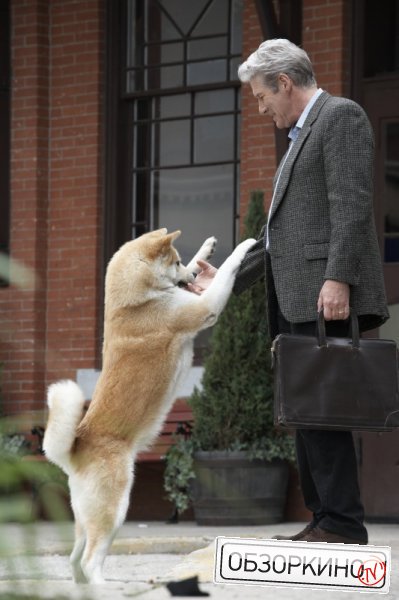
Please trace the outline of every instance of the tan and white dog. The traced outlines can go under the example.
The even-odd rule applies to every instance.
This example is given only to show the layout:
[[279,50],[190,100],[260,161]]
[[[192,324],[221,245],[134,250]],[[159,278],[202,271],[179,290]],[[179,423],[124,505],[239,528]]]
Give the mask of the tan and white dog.
[[154,440],[174,400],[177,389],[191,365],[193,340],[197,332],[214,324],[225,305],[231,292],[236,272],[244,256],[256,240],[246,240],[239,245],[218,270],[211,284],[200,296],[179,287],[179,283],[188,283],[194,280],[194,273],[200,270],[196,261],[209,258],[216,243],[215,237],[207,239],[188,266],[184,267],[173,244],[180,231],[168,234],[165,228],[144,235],[123,245],[115,254],[108,265],[105,284],[105,311],[103,357],[103,367],[88,410],[84,415],[84,394],[73,381],[61,381],[50,386],[48,392],[49,417],[44,440],[44,450],[49,460],[60,466],[69,477],[71,502],[75,518],[75,543],[71,558],[75,582],[103,583],[102,567],[113,537],[125,519],[132,485],[135,456]]

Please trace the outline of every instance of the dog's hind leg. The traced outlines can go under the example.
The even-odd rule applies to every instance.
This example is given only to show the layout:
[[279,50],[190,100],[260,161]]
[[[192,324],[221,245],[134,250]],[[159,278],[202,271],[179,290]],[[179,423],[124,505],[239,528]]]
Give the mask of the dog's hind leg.
[[80,523],[76,514],[75,515],[75,543],[70,558],[70,562],[72,567],[73,575],[75,583],[87,583],[88,581],[81,567],[81,561],[83,554],[86,542],[86,534],[84,529]]
[[[123,465],[124,459],[120,459],[122,464],[116,466],[111,464],[110,469],[104,472],[100,480],[91,473],[86,476],[85,489],[78,499],[78,512],[86,534],[86,541],[80,565],[85,577],[89,583],[96,584],[104,583],[102,572],[104,562],[115,535],[124,521],[128,507],[131,488],[133,481],[132,465]],[[97,473],[101,470],[101,466],[93,465]]]
[[104,562],[118,528],[102,528],[97,525],[90,530],[81,563],[81,567],[87,581],[92,584],[100,584],[105,583],[102,573]]

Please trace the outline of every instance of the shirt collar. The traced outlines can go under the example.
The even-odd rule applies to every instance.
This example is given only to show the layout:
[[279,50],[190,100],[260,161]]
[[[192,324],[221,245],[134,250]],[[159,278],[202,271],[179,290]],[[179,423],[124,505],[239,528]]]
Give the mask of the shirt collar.
[[289,136],[291,138],[296,137],[295,133],[292,131],[296,128],[300,129],[302,128],[309,113],[316,101],[323,92],[323,89],[319,88],[312,96],[305,107],[298,120],[296,124],[290,129]]

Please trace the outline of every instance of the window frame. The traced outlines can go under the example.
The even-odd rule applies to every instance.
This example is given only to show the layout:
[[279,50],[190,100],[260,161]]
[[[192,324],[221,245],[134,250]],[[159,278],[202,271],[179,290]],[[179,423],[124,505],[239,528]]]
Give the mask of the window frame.
[[[104,268],[113,254],[125,241],[132,239],[130,226],[133,221],[131,204],[132,190],[129,165],[132,165],[132,144],[129,140],[129,132],[132,125],[132,114],[131,103],[139,99],[188,92],[192,93],[229,88],[234,88],[237,97],[241,87],[240,82],[236,80],[174,88],[143,90],[128,93],[125,88],[126,62],[128,48],[127,19],[127,0],[117,2],[107,1],[107,49],[106,124],[105,164],[106,163],[104,209],[104,249],[103,254]],[[234,182],[234,228],[233,241],[237,240],[239,229],[239,183],[237,175]],[[151,226],[150,216],[146,214],[143,232]],[[237,129],[234,141],[236,157],[239,152],[237,145],[239,133]],[[239,169],[240,161],[238,157],[236,169]],[[240,111],[236,100],[235,110]],[[145,213],[145,206],[138,212]]]

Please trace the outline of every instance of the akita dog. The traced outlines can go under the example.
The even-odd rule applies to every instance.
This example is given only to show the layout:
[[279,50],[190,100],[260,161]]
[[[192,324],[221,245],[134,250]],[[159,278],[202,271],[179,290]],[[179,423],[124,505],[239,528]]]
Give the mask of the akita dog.
[[197,332],[214,324],[228,300],[240,263],[255,240],[249,239],[239,244],[218,270],[211,284],[200,296],[178,285],[194,282],[194,273],[201,271],[196,261],[207,259],[212,253],[216,242],[215,238],[208,238],[186,268],[181,264],[179,255],[172,243],[180,235],[179,231],[168,234],[166,229],[160,229],[128,242],[117,251],[108,265],[105,283],[105,312],[103,354],[103,367],[88,410],[84,415],[84,394],[73,381],[61,381],[50,386],[48,392],[49,417],[44,440],[44,449],[48,459],[61,467],[69,477],[71,502],[75,518],[75,545],[70,556],[75,582],[103,583],[102,567],[112,539],[125,519],[133,480],[133,468],[136,455],[148,446],[158,433],[175,398],[175,394],[191,365],[193,340]]

